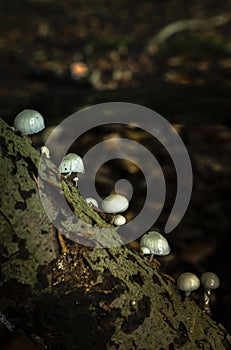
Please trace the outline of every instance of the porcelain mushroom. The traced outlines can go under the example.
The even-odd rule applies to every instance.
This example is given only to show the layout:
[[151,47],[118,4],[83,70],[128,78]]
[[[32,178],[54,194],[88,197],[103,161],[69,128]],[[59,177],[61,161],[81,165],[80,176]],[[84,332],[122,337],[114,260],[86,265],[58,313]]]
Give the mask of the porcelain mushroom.
[[190,272],[185,272],[180,275],[177,280],[177,285],[179,289],[185,292],[185,296],[188,297],[192,291],[196,290],[198,289],[200,285],[200,281],[198,277],[194,274]]
[[151,255],[150,260],[151,261],[152,260],[154,255],[162,256],[167,255],[170,253],[170,248],[168,242],[165,237],[162,236],[159,232],[155,231],[151,231],[143,235],[140,242],[140,248],[141,252],[145,255]]
[[115,215],[115,216],[113,220],[113,224],[117,226],[121,226],[126,224],[126,219],[123,215],[119,214]]
[[36,134],[37,133],[41,131],[45,128],[44,120],[41,114],[38,112],[34,110],[28,109],[26,109],[17,114],[14,120],[14,129],[21,132],[26,135]]
[[98,201],[97,203],[96,199],[89,197],[85,199],[89,206],[98,208]]
[[[69,177],[72,173],[85,173],[84,165],[81,157],[78,155],[74,153],[68,153],[70,154],[66,154],[62,160],[59,166],[59,172],[62,174],[66,174],[65,177],[65,178]],[[75,179],[75,180],[77,184],[78,179],[77,176]]]
[[112,218],[111,219],[111,223],[113,223],[115,216],[115,214],[123,212],[127,209],[129,205],[129,201],[128,200],[125,196],[118,194],[111,194],[104,199],[102,203],[102,208],[104,212],[109,214],[113,214]]
[[209,304],[211,295],[211,291],[219,287],[220,283],[220,279],[219,278],[215,273],[211,272],[206,272],[202,274],[200,280],[201,278],[201,284],[203,285],[204,291],[204,308],[206,312],[210,313],[210,308]]
[[102,205],[103,210],[107,213],[114,214],[119,213],[124,211],[128,208],[129,204],[129,203],[128,199],[124,196],[119,194],[111,194],[103,200]]

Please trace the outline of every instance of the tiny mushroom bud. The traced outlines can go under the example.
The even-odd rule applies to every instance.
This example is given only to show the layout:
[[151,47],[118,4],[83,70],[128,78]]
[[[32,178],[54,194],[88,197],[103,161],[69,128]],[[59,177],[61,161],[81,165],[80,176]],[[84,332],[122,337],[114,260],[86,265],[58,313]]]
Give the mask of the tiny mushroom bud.
[[117,216],[116,214],[113,220],[113,224],[117,226],[121,226],[125,224],[126,222],[126,218],[122,215],[118,214]]
[[185,292],[185,296],[188,297],[192,291],[193,291],[199,288],[200,284],[200,281],[198,277],[194,274],[189,272],[185,272],[180,275],[177,280],[177,285],[179,289]]
[[129,202],[127,198],[125,196],[117,194],[111,194],[103,200],[102,205],[103,210],[107,213],[114,214],[119,213],[124,211],[128,208],[129,204]]
[[168,255],[170,252],[170,248],[168,242],[165,237],[164,237],[158,232],[154,231],[150,231],[141,238],[140,245],[140,249],[143,254],[149,254],[151,255],[150,260],[151,261],[154,255],[160,255],[158,256]]
[[[73,181],[76,187],[78,186],[78,182],[79,178],[77,176],[73,178]],[[66,178],[71,174],[69,174],[64,177]]]
[[46,146],[42,146],[40,149],[41,155],[42,156],[48,159],[50,159],[50,154],[49,150]]
[[89,205],[90,206],[96,206],[94,207],[98,208],[98,202],[93,198],[89,197],[85,199],[86,201]]
[[215,273],[211,272],[206,272],[201,275],[201,284],[203,285],[204,291],[204,308],[206,312],[210,313],[210,308],[209,304],[210,300],[211,290],[218,288],[220,284],[220,280],[218,276]]
[[45,128],[44,120],[41,114],[34,110],[26,109],[16,115],[14,122],[14,129],[17,131],[21,131],[23,134],[28,135],[34,134],[39,132]]
[[[81,158],[81,157],[74,153],[70,153],[66,155],[65,155],[61,162],[59,166],[59,172],[68,175],[65,175],[66,178],[72,174],[73,173],[85,173],[83,162]],[[78,177],[77,180],[78,182]]]

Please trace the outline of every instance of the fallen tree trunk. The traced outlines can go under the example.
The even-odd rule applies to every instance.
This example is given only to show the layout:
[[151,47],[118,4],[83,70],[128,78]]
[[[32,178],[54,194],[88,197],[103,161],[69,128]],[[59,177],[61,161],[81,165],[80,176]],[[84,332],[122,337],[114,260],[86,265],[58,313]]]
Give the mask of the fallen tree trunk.
[[[125,246],[107,249],[92,248],[75,243],[72,239],[73,232],[60,240],[60,245],[57,232],[48,219],[41,203],[37,185],[38,166],[40,159],[38,152],[32,147],[29,138],[13,131],[6,123],[0,120],[0,149],[1,153],[0,176],[1,205],[0,210],[0,244],[1,266],[0,295],[0,311],[18,331],[30,337],[42,350],[123,349],[228,349],[231,345],[231,338],[222,325],[217,324],[190,299],[184,299],[170,279],[161,275],[149,261],[136,252]],[[100,227],[104,226],[114,234],[113,239],[120,241],[118,235],[92,208],[87,206],[76,189],[70,183],[63,181],[63,190],[69,204],[81,219],[95,228],[96,232],[76,232],[77,235],[89,235],[89,239],[97,239],[94,233],[100,231]],[[57,184],[49,182],[49,177],[42,182],[44,191],[53,188],[59,196],[63,195]],[[50,161],[46,163],[50,172],[56,172],[55,167]]]

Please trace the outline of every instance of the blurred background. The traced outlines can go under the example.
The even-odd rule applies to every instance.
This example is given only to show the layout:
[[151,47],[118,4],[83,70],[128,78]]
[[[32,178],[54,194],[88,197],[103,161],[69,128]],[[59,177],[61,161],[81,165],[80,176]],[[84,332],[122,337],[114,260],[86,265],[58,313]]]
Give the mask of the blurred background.
[[[120,101],[137,103],[153,109],[170,121],[176,128],[186,145],[192,162],[194,178],[194,184],[191,202],[181,223],[168,237],[172,250],[170,256],[160,259],[162,271],[175,278],[182,272],[191,271],[199,275],[206,271],[215,271],[221,279],[221,286],[214,294],[211,305],[214,319],[224,325],[231,333],[230,214],[230,160],[231,64],[231,1],[225,0],[219,3],[213,0],[193,0],[188,3],[178,0],[113,1],[97,0],[93,2],[70,0],[1,0],[0,5],[0,116],[11,125],[17,112],[25,108],[37,109],[45,117],[47,130],[34,138],[34,144],[38,146],[44,143],[51,129],[69,115],[84,107],[103,102]],[[147,134],[135,129],[114,126],[89,132],[78,140],[78,152],[81,156],[93,145],[109,134],[130,138],[143,144],[157,157],[165,174],[168,192],[165,208],[154,228],[163,230],[176,194],[176,175],[169,157],[161,146]],[[103,197],[112,191],[115,181],[121,177],[137,184],[127,216],[128,220],[135,216],[144,203],[146,193],[142,184],[142,174],[127,161],[104,164],[97,177],[97,187]],[[37,349],[28,338],[9,331],[0,323],[0,348],[5,350],[22,349]]]

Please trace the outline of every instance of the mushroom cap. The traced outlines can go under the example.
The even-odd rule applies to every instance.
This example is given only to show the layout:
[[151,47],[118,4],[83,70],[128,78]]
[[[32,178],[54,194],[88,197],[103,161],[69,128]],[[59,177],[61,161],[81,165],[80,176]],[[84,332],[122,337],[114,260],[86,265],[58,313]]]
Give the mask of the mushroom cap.
[[68,153],[70,154],[66,154],[62,160],[59,166],[59,172],[62,173],[75,173],[73,172],[80,173],[85,173],[83,162],[81,157],[74,153]]
[[180,275],[177,280],[177,285],[179,289],[186,292],[190,292],[199,288],[200,284],[200,281],[198,277],[194,274],[190,272],[185,272]]
[[128,208],[129,204],[129,202],[127,198],[125,196],[117,194],[111,194],[104,199],[102,203],[102,207],[104,211],[104,212],[113,214],[115,213],[119,213],[124,211]]
[[126,223],[126,219],[123,215],[117,214],[119,215],[115,215],[113,222],[113,224],[117,226],[121,226],[125,224]]
[[164,237],[158,232],[154,231],[150,231],[141,238],[140,244],[140,248],[143,253],[143,254],[162,255],[166,255],[170,253],[170,248],[168,242],[165,237]]
[[45,128],[44,120],[41,114],[38,112],[34,110],[28,109],[26,109],[17,114],[14,120],[14,129],[17,131],[21,131],[23,134],[27,135],[34,134],[39,132]]
[[218,276],[214,273],[212,272],[206,272],[201,275],[201,282],[205,290],[210,290],[218,288],[220,284],[220,280]]
[[88,204],[91,205],[91,204],[98,208],[98,201],[97,203],[96,199],[89,197],[85,199]]

